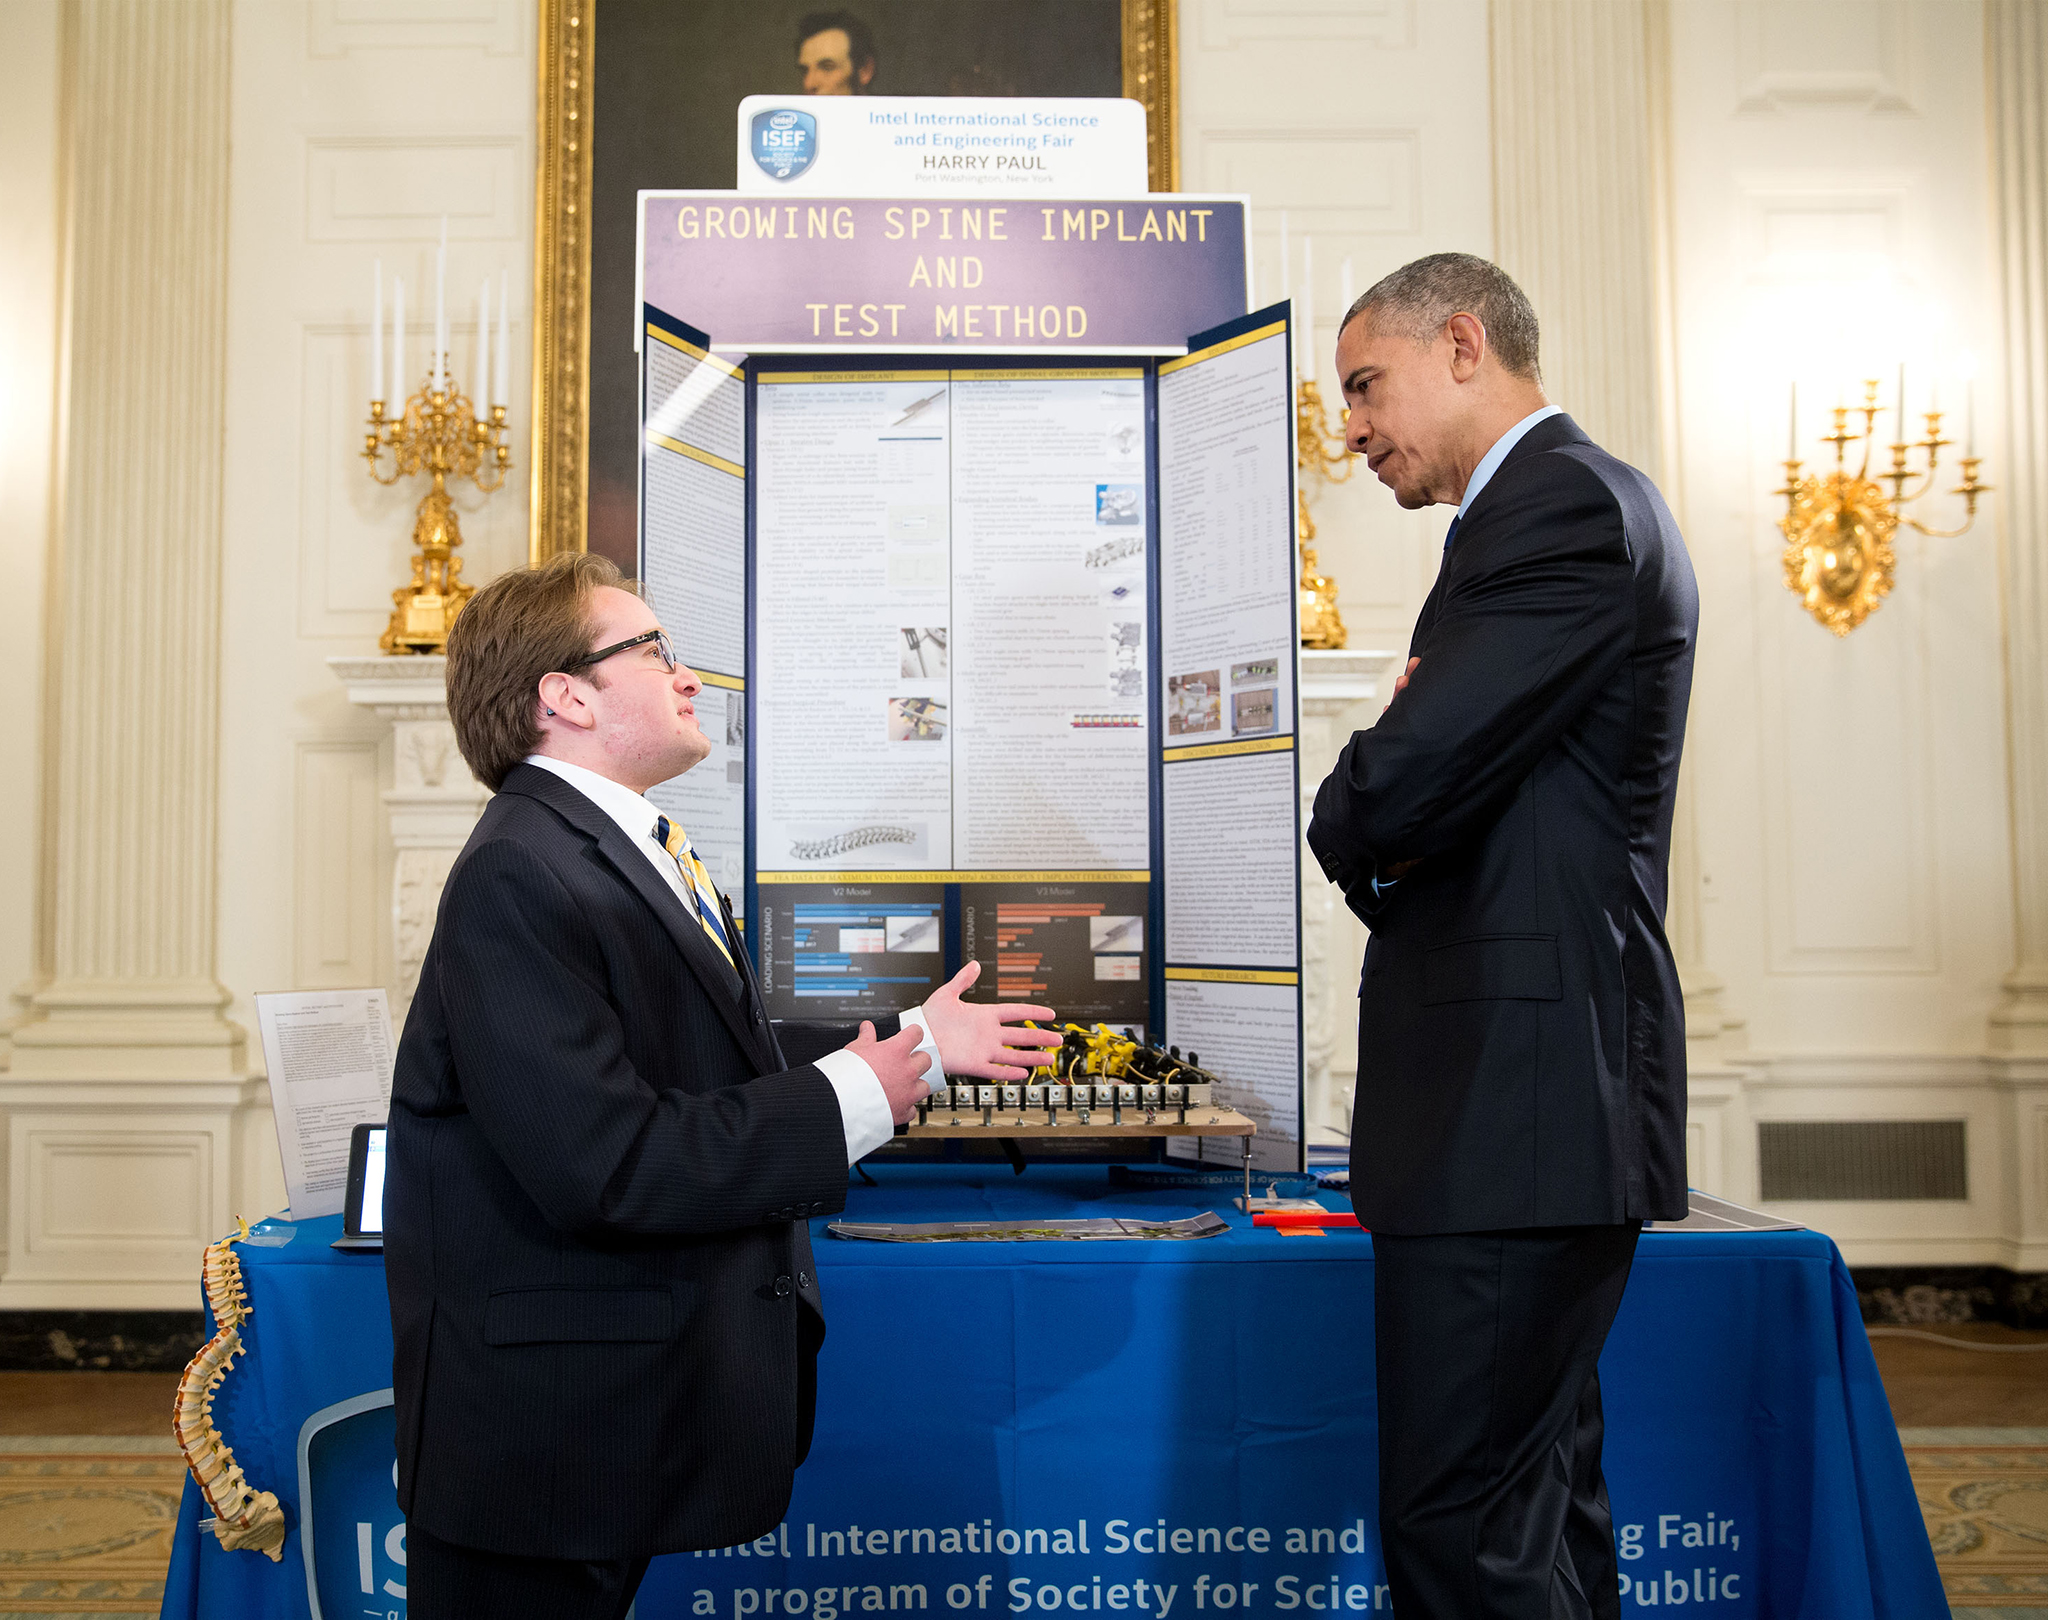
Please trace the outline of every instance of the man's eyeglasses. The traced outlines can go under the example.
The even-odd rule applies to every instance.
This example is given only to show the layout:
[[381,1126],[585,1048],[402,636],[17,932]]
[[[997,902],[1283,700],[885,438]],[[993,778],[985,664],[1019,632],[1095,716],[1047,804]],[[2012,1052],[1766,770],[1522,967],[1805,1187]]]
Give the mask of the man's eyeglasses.
[[678,667],[678,660],[670,638],[665,630],[657,629],[592,652],[564,667],[565,674],[591,667],[617,654],[651,643],[668,673],[673,674]]

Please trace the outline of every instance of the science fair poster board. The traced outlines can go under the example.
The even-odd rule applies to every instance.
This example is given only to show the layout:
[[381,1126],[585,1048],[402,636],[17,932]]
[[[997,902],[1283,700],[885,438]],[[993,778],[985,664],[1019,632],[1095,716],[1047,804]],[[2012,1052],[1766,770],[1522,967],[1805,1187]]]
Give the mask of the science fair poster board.
[[[1122,352],[1044,341],[992,357],[952,333],[938,302],[899,311],[929,334],[919,347],[794,340],[777,304],[860,304],[868,270],[854,254],[810,260],[811,281],[783,288],[722,273],[732,239],[694,237],[701,263],[671,256],[645,280],[684,309],[643,306],[642,576],[652,605],[706,685],[696,701],[711,757],[651,795],[686,826],[717,879],[740,903],[772,1016],[844,1021],[913,1006],[968,959],[984,964],[980,995],[1052,1003],[1064,1019],[1133,1028],[1197,1053],[1259,1126],[1255,1164],[1297,1170],[1302,1160],[1296,658],[1290,334],[1286,305],[1169,339],[1182,309],[1244,304],[1242,201],[1205,198],[1208,220],[1172,240],[1198,248],[1167,315],[1102,284],[1131,264],[1116,222],[1011,260],[985,248],[979,282],[1020,309],[1079,310],[1084,334],[1116,312]],[[707,201],[648,196],[648,236],[660,217]],[[1142,207],[1187,216],[1189,198],[1153,196]],[[731,324],[695,323],[692,291]]]

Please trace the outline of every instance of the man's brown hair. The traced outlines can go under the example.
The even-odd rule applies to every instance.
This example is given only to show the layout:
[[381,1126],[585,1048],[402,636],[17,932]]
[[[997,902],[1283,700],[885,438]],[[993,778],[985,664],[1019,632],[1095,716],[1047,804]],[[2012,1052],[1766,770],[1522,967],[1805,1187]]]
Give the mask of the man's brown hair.
[[[447,642],[446,688],[449,712],[461,753],[478,779],[495,792],[513,767],[535,751],[540,741],[538,681],[549,672],[570,670],[592,648],[591,594],[601,586],[632,590],[610,559],[587,553],[558,554],[539,566],[506,573],[479,590],[457,616]],[[602,688],[603,678],[593,669],[584,677]]]

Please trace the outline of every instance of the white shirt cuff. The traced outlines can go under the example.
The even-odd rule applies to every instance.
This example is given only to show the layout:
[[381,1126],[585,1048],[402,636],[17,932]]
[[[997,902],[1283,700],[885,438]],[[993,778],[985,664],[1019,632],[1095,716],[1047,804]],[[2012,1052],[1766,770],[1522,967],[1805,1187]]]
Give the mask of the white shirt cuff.
[[851,1049],[843,1048],[817,1059],[815,1065],[833,1088],[839,1104],[847,1146],[847,1161],[849,1166],[893,1138],[894,1124],[886,1093],[870,1065]]
[[922,1077],[930,1090],[934,1090],[947,1083],[944,1066],[937,1043],[931,1032],[924,1008],[921,1004],[900,1014],[900,1023],[905,1026],[916,1025],[923,1035],[916,1050],[928,1056],[930,1065]]

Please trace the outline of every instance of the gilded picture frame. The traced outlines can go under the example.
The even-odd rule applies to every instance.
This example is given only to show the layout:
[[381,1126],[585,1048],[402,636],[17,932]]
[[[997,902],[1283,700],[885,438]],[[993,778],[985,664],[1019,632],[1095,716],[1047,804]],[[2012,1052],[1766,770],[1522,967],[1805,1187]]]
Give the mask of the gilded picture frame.
[[[595,55],[601,18],[601,0],[539,0],[534,317],[533,443],[531,458],[530,557],[536,563],[555,553],[586,550],[590,501],[590,333]],[[1179,189],[1177,44],[1174,0],[1120,0],[1122,93],[1147,109],[1149,183],[1154,192]]]

